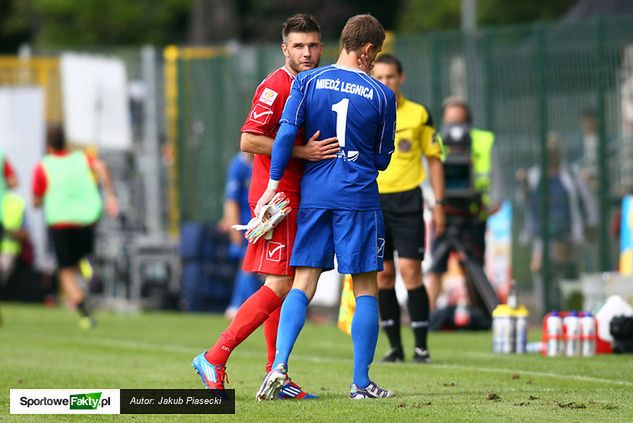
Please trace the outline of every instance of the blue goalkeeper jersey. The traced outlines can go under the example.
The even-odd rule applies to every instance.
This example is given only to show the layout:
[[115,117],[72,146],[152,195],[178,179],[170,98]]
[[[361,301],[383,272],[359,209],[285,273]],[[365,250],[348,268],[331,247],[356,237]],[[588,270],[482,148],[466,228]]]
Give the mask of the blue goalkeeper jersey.
[[270,176],[274,180],[280,180],[292,151],[294,135],[303,124],[306,140],[320,129],[319,140],[337,136],[340,150],[336,158],[317,162],[307,162],[301,185],[301,207],[352,210],[373,210],[381,208],[376,180],[379,170],[384,170],[387,166],[394,148],[396,101],[394,93],[388,88],[362,71],[335,65],[331,65],[300,73],[294,82],[280,121],[281,126],[274,141]]

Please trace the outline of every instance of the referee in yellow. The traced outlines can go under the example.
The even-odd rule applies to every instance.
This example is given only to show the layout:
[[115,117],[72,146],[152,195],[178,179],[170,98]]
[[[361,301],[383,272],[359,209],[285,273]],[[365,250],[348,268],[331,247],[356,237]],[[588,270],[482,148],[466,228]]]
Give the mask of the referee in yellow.
[[429,363],[430,359],[427,342],[429,311],[429,298],[422,279],[421,263],[424,256],[425,234],[425,224],[423,216],[423,200],[420,185],[426,177],[422,159],[426,157],[436,202],[433,213],[436,237],[443,233],[445,224],[443,205],[444,177],[441,142],[436,135],[431,115],[425,107],[404,97],[400,89],[405,80],[401,62],[393,55],[383,54],[376,60],[372,75],[395,92],[397,99],[395,150],[388,168],[379,174],[377,179],[385,225],[384,270],[378,274],[379,302],[381,325],[388,337],[391,349],[382,358],[383,362],[405,361],[400,331],[400,309],[394,288],[396,275],[393,252],[397,252],[399,269],[408,293],[407,304],[415,340],[414,352],[412,360],[417,363]]

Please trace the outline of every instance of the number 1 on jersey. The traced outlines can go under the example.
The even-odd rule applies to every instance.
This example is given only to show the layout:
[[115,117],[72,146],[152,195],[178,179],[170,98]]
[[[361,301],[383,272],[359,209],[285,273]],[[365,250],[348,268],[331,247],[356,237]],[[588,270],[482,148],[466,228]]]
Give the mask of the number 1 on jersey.
[[331,110],[335,112],[337,116],[336,125],[336,135],[340,148],[345,147],[346,126],[348,107],[349,103],[349,99],[345,98],[337,103],[331,106]]

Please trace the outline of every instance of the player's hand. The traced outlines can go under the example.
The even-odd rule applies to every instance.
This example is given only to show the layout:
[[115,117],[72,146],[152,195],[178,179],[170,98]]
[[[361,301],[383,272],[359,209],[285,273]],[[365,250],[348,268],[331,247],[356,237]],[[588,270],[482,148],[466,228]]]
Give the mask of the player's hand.
[[269,203],[275,195],[277,190],[269,187],[265,191],[258,201],[255,208],[255,215],[259,215],[259,213],[262,207]]
[[113,195],[109,194],[106,196],[105,205],[105,209],[107,214],[111,219],[115,219],[118,216],[119,212],[119,207],[117,198]]
[[432,218],[435,232],[435,237],[436,239],[442,236],[445,230],[445,217],[444,208],[442,204],[436,204],[433,210],[433,214]]
[[303,147],[301,157],[302,158],[309,161],[317,161],[336,158],[336,155],[340,148],[336,137],[329,138],[322,140],[318,140],[321,132],[317,130]]

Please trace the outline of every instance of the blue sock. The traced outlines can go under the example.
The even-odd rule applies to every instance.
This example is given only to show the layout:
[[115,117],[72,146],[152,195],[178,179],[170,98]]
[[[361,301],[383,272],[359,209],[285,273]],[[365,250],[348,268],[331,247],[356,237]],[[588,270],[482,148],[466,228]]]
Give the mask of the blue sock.
[[257,274],[255,273],[240,271],[236,287],[239,291],[240,301],[239,305],[240,305],[253,294],[261,287],[261,283],[257,277]]
[[235,280],[235,283],[229,307],[238,309],[242,304],[245,301],[261,287],[261,283],[256,273],[246,272],[241,269]]
[[292,289],[288,294],[282,305],[278,329],[275,360],[273,364],[273,368],[282,363],[288,364],[289,356],[306,319],[307,308],[309,301],[305,293],[298,289]]
[[373,296],[365,295],[356,298],[356,307],[353,317],[351,329],[354,348],[354,362],[353,383],[360,388],[364,388],[368,386],[370,382],[368,372],[374,356],[379,332],[379,311],[377,298]]

